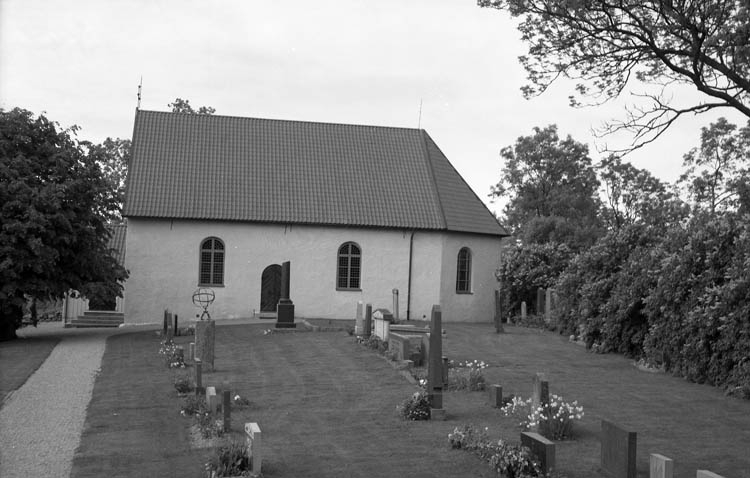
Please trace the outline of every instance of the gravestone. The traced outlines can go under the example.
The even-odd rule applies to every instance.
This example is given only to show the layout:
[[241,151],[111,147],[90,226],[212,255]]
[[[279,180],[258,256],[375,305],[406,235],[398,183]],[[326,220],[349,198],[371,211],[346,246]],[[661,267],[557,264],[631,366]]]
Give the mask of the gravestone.
[[228,385],[226,382],[223,391],[223,403],[222,407],[223,415],[223,422],[224,432],[227,433],[230,431],[231,423],[231,402],[230,391]]
[[196,357],[195,362],[195,387],[196,395],[199,395],[202,389],[202,363],[200,359]]
[[167,337],[169,326],[168,315],[168,311],[166,308],[164,311],[163,324],[163,326],[162,337],[169,338]]
[[555,444],[551,441],[539,434],[532,432],[521,432],[521,445],[522,445],[530,449],[533,454],[537,457],[540,463],[542,472],[545,476],[549,476],[555,466]]
[[355,331],[355,335],[362,335],[364,326],[363,309],[363,301],[358,301],[356,311]]
[[[550,404],[549,395],[549,384],[544,373],[537,373],[534,377],[533,383],[532,406],[535,409]],[[531,430],[548,437],[549,424],[546,420],[539,420],[538,424]]]
[[649,464],[650,468],[649,478],[673,478],[674,463],[672,459],[659,454],[650,454]]
[[442,358],[442,317],[440,305],[433,305],[431,315],[429,358],[428,379],[428,386],[427,390],[431,409],[431,419],[445,419],[445,411],[443,408],[443,400],[442,393],[443,389]]
[[196,359],[200,359],[206,372],[213,371],[214,367],[215,333],[215,322],[213,319],[196,321],[195,352]]
[[178,320],[178,316],[179,315],[175,314],[173,316],[173,332],[174,336],[179,336]]
[[602,429],[601,436],[601,469],[614,478],[636,478],[636,457],[637,435],[635,432],[630,432],[622,428],[607,420],[602,420],[601,425]]
[[696,474],[696,478],[725,478],[722,476],[707,470],[697,470]]
[[544,300],[545,296],[544,289],[540,287],[537,290],[535,311],[537,316],[541,317],[544,313]]
[[422,339],[422,335],[409,335],[391,332],[389,335],[389,351],[392,351],[396,359],[401,361],[406,360],[412,360],[417,366],[421,366],[424,360],[421,349]]
[[552,320],[552,289],[547,288],[545,294],[545,315],[544,317],[545,323],[550,324]]
[[375,335],[384,341],[388,341],[389,337],[391,323],[393,322],[393,315],[388,309],[376,309],[372,314],[373,327]]
[[369,338],[372,333],[372,304],[367,303],[365,310],[364,326],[363,335],[365,338]]
[[294,312],[295,308],[290,296],[290,261],[282,262],[281,297],[277,305],[277,321],[275,327],[278,328],[294,328],[297,326],[294,322]]
[[392,288],[393,300],[393,317],[397,322],[399,319],[399,290],[395,288],[393,290]]
[[218,398],[216,394],[216,390],[214,386],[206,387],[206,393],[205,391],[206,398],[206,402],[208,410],[212,414],[218,413],[219,404],[218,403]]
[[522,301],[521,304],[521,319],[523,323],[525,323],[527,316],[527,306],[525,301]]
[[255,475],[260,475],[262,467],[262,433],[257,423],[252,422],[245,424],[245,429],[247,440],[247,448],[248,456],[250,457],[252,465],[251,472]]
[[195,359],[195,344],[196,343],[193,342],[189,343],[189,356],[191,361],[194,361]]
[[491,407],[498,408],[502,408],[503,406],[502,387],[497,384],[493,384],[489,386],[489,402]]

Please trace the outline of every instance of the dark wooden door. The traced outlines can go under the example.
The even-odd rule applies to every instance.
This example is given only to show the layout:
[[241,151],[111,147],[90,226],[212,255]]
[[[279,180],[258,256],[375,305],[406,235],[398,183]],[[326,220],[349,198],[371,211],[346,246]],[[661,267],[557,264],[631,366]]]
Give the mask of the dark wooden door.
[[275,312],[281,293],[281,281],[282,267],[276,263],[265,268],[262,274],[261,283],[261,312]]

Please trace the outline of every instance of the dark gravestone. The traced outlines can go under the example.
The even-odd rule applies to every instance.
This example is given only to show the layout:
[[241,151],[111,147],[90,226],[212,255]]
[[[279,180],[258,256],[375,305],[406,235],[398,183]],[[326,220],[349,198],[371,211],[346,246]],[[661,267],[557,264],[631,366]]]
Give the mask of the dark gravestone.
[[277,319],[276,328],[294,328],[297,326],[294,322],[294,305],[290,297],[290,261],[282,262],[281,299],[280,297],[277,307]]
[[174,314],[173,319],[173,332],[174,336],[179,336],[178,319],[178,315],[176,314]]
[[544,316],[544,304],[545,292],[543,288],[537,288],[536,307],[536,315],[540,317]]
[[372,304],[367,303],[366,305],[365,312],[364,325],[363,336],[368,339],[372,333]]
[[489,402],[491,407],[498,408],[503,408],[502,388],[499,384],[493,384],[489,386]]
[[[532,405],[535,409],[549,404],[549,384],[544,373],[537,373],[534,378],[533,384]],[[548,436],[549,424],[546,420],[539,420],[537,426],[532,430],[544,436]]]
[[166,338],[167,338],[168,328],[169,327],[168,320],[168,310],[164,309],[163,325],[163,329],[162,336]]
[[431,409],[439,410],[435,415],[444,416],[443,405],[442,401],[443,381],[442,367],[443,363],[442,356],[442,323],[441,310],[439,305],[433,305],[431,315],[430,338],[428,380],[428,392]]
[[611,422],[606,420],[602,420],[601,425],[602,429],[601,434],[601,466],[603,471],[615,478],[636,478],[636,456],[637,434],[634,432],[629,432]]
[[521,432],[521,444],[530,449],[532,453],[536,456],[540,463],[541,469],[545,476],[549,476],[555,466],[555,446],[553,442],[542,436],[536,433],[530,432]]
[[223,422],[224,432],[227,433],[230,431],[231,423],[231,403],[230,392],[229,387],[225,385],[223,392]]

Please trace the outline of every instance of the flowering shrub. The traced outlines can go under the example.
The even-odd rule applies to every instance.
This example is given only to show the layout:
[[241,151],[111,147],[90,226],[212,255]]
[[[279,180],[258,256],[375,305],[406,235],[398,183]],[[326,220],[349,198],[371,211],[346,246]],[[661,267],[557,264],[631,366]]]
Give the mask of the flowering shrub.
[[429,420],[430,416],[430,405],[428,396],[424,389],[416,392],[409,398],[404,401],[401,405],[397,407],[401,416],[407,420]]
[[481,391],[485,390],[486,386],[486,381],[482,371],[489,366],[483,361],[474,360],[474,361],[459,362],[458,364],[449,363],[448,379],[447,390],[458,390]]
[[174,386],[178,393],[188,393],[193,390],[192,384],[190,378],[185,375],[179,375],[175,377]]
[[453,432],[447,435],[452,449],[461,449],[474,452],[488,463],[496,472],[504,474],[508,478],[518,478],[535,477],[541,475],[541,467],[529,449],[520,445],[510,444],[502,440],[495,442],[488,439],[487,434],[488,429],[480,430],[472,425],[465,425],[461,427],[456,427]]
[[357,342],[377,351],[384,354],[388,351],[388,342],[381,339],[375,335],[371,335],[371,336],[367,338],[360,336],[357,337]]
[[209,476],[222,477],[239,476],[250,476],[251,465],[252,461],[247,452],[247,448],[244,443],[236,441],[232,441],[227,444],[220,447],[216,450],[216,454],[212,456],[205,466],[205,468]]
[[160,344],[159,354],[163,356],[166,363],[169,368],[185,368],[184,357],[184,353],[181,347],[179,347],[170,339],[165,339]]
[[574,420],[581,420],[584,415],[583,407],[578,405],[577,400],[570,403],[565,402],[561,396],[551,394],[549,403],[533,407],[531,398],[524,400],[519,397],[514,397],[511,402],[501,409],[504,415],[517,418],[519,427],[525,430],[543,423],[547,426],[547,439],[560,440],[571,437]]
[[224,435],[224,431],[223,420],[213,418],[208,411],[203,411],[194,415],[195,420],[202,437],[207,439],[215,437],[220,437]]
[[206,413],[208,410],[205,401],[204,397],[201,395],[188,395],[184,400],[183,404],[181,407],[181,415],[186,416],[194,416],[200,414]]

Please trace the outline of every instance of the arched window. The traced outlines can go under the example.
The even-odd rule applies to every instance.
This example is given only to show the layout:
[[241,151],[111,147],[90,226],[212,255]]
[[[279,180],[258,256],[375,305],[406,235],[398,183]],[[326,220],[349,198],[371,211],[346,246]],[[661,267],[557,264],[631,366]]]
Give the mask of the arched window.
[[361,250],[359,246],[351,242],[347,242],[340,247],[338,251],[337,280],[337,289],[342,290],[360,290],[361,260]]
[[471,252],[469,248],[464,247],[459,250],[457,261],[457,268],[456,291],[458,293],[471,293]]
[[199,285],[214,286],[220,286],[224,284],[224,266],[225,250],[224,243],[218,238],[212,237],[201,241],[200,250],[199,281]]

